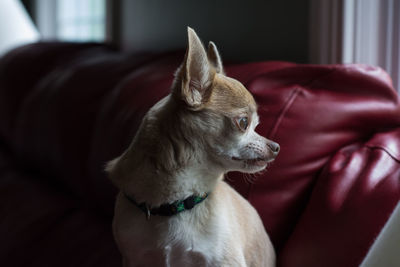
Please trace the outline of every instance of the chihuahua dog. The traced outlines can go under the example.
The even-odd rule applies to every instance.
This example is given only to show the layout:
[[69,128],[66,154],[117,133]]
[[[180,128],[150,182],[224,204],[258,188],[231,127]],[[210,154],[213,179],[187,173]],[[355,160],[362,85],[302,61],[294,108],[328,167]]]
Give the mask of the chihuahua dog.
[[269,238],[255,209],[223,180],[224,174],[230,171],[253,173],[263,170],[279,153],[279,145],[257,134],[254,130],[258,123],[257,106],[251,94],[240,82],[225,75],[220,56],[214,43],[210,42],[206,51],[197,35],[192,29],[188,27],[188,45],[184,61],[176,72],[171,93],[152,107],[145,116],[129,148],[119,157],[109,162],[106,168],[112,181],[120,190],[117,197],[113,225],[113,232],[116,242],[123,257],[124,266],[178,267],[199,266],[228,267],[251,266],[258,267],[275,266],[275,253]]

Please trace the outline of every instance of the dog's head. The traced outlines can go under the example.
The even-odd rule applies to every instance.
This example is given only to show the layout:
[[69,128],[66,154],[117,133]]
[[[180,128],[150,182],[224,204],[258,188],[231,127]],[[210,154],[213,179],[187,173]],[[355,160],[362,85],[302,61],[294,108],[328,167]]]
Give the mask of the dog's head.
[[[139,197],[154,191],[154,183],[161,183],[160,187],[165,187],[165,179],[178,173],[189,174],[192,178],[201,177],[208,177],[212,179],[230,171],[237,171],[252,173],[263,170],[269,162],[273,161],[279,152],[279,145],[259,135],[254,131],[259,121],[257,113],[257,106],[252,95],[239,81],[228,77],[224,74],[221,58],[215,45],[210,42],[206,51],[197,35],[192,29],[188,28],[188,48],[183,62],[176,72],[171,94],[161,100],[151,108],[144,118],[129,148],[119,157],[109,162],[106,168],[114,184],[120,188],[130,187],[130,191]],[[161,174],[164,179],[158,179]],[[150,188],[147,192],[144,188]]]
[[238,171],[250,173],[256,172],[265,168],[269,162],[273,161],[279,152],[279,145],[259,135],[254,131],[259,122],[257,111],[257,106],[252,95],[240,82],[225,75],[220,55],[214,43],[210,42],[206,51],[197,35],[192,29],[188,27],[188,46],[184,61],[177,71],[173,86],[172,97],[180,103],[181,109],[186,109],[185,124],[189,125],[187,139],[194,143],[201,139],[201,145],[197,146],[198,149],[203,149],[209,163],[221,167],[224,172],[231,171]]

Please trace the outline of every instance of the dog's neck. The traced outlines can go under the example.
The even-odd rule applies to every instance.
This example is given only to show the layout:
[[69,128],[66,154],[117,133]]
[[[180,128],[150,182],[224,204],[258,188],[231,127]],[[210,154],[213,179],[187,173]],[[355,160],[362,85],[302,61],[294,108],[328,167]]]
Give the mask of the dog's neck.
[[215,170],[211,170],[205,166],[193,164],[190,164],[173,173],[166,173],[162,171],[155,171],[153,165],[150,161],[146,163],[147,159],[143,159],[141,168],[139,172],[133,172],[130,180],[123,190],[127,194],[134,197],[139,203],[144,202],[154,208],[166,203],[170,203],[181,200],[193,195],[195,196],[202,195],[205,193],[212,193],[218,181],[223,180],[223,173],[218,172]]
[[125,177],[121,190],[135,198],[139,202],[145,202],[154,207],[186,198],[192,195],[199,195],[212,192],[217,182],[223,178],[224,171],[219,167],[211,164],[203,147],[194,140],[188,143],[188,130],[182,120],[182,114],[177,113],[177,102],[168,96],[162,100],[151,109],[144,119],[144,121],[131,145],[118,162],[120,173],[116,176]]

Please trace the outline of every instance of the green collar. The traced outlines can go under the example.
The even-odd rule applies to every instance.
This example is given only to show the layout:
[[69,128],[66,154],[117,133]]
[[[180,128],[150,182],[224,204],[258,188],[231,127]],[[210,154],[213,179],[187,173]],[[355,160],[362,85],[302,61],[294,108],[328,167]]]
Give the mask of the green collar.
[[200,196],[195,196],[193,195],[183,200],[176,201],[171,204],[163,204],[156,208],[149,208],[148,204],[144,203],[138,203],[131,197],[124,192],[124,196],[132,203],[140,209],[146,214],[146,218],[149,220],[151,215],[168,216],[172,216],[177,214],[186,210],[190,210],[203,201],[208,197],[209,193],[205,193]]

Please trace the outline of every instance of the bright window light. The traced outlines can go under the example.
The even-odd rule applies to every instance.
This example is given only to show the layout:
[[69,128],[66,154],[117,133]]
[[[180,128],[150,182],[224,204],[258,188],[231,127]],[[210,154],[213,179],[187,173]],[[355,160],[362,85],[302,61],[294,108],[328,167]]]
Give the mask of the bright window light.
[[68,41],[98,41],[100,42],[105,40],[105,0],[56,0],[56,35],[57,39]]

